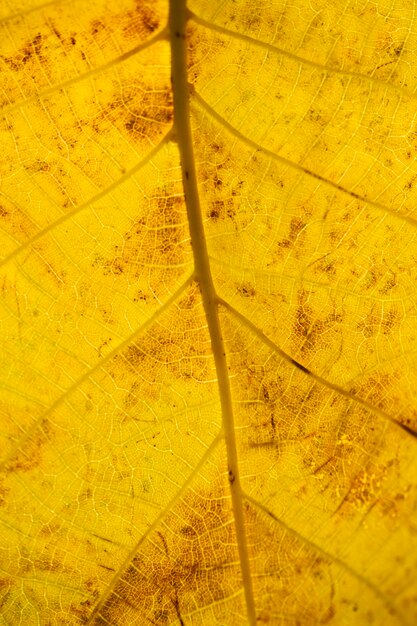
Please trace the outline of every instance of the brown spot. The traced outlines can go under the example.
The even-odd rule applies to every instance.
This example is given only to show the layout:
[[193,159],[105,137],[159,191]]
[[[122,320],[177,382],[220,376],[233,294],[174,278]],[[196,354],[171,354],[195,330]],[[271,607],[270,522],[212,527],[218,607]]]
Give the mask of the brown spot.
[[394,419],[414,433],[417,431],[417,411],[413,397],[408,401],[403,397],[404,385],[404,373],[399,370],[394,369],[390,372],[384,371],[377,371],[365,377],[362,381],[351,388],[352,395],[361,398],[394,418]]
[[[381,444],[386,437],[386,422],[380,418],[376,419],[370,411],[357,403],[335,396],[333,402],[329,405],[333,414],[339,413],[344,419],[331,425],[326,420],[316,431],[313,438],[305,440],[303,464],[318,481],[317,487],[321,493],[328,492],[331,499],[335,502],[340,501],[337,510],[339,515],[350,516],[358,509],[376,505],[380,506],[386,477],[392,475],[396,461],[379,461],[380,456],[387,452]],[[375,373],[362,381],[361,384],[351,390],[352,398],[359,397],[390,414],[394,413],[400,402],[393,392],[398,387],[399,375],[391,375],[380,373]],[[308,421],[311,407],[307,407],[307,415],[301,419]],[[417,425],[417,411],[414,415],[414,425]]]
[[0,506],[2,506],[6,503],[6,499],[10,491],[10,488],[6,487],[4,484],[4,479],[2,476],[0,479]]
[[[384,406],[380,399],[387,395],[382,386],[394,383],[391,379],[385,383],[381,378],[375,382],[366,380],[360,388],[351,391],[351,399],[326,389],[306,374],[304,366],[299,367],[271,354],[268,349],[250,351],[234,325],[230,332],[234,337],[233,345],[229,347],[229,360],[233,395],[240,398],[240,406],[238,426],[244,437],[241,442],[241,453],[246,455],[256,463],[260,449],[267,450],[271,463],[285,455],[288,448],[298,456],[300,465],[309,477],[307,485],[336,503],[346,495],[359,472],[368,467],[371,459],[377,464],[379,455],[384,452],[382,443],[386,427],[385,420],[378,418],[366,408],[355,401],[357,396],[391,412],[395,402],[395,398]],[[370,383],[374,392],[368,396],[366,390]],[[259,477],[260,487],[267,478]],[[311,492],[306,491],[303,497],[311,497]]]
[[340,327],[342,320],[342,316],[337,311],[333,311],[323,319],[314,319],[314,308],[309,304],[309,294],[305,290],[301,290],[298,295],[298,305],[296,309],[293,327],[294,338],[297,351],[300,351],[302,356],[306,356],[308,353],[315,352],[321,347],[328,346],[336,334],[340,332]]
[[74,573],[73,569],[66,566],[54,556],[49,557],[45,555],[41,558],[33,560],[33,566],[35,571],[50,572],[58,572],[72,576]]
[[283,368],[278,359],[274,358],[267,359],[264,353],[260,356],[249,353],[241,348],[245,343],[234,330],[236,337],[236,346],[229,358],[232,376],[234,392],[248,411],[241,411],[242,426],[247,438],[244,445],[252,449],[262,447],[268,447],[275,451],[274,455],[280,456],[280,445],[288,440],[303,439],[308,435],[310,430],[308,412],[320,409],[321,402],[318,390],[315,395],[305,390],[312,386],[308,381],[308,377],[304,376],[304,380],[295,386],[289,385],[287,378],[293,368],[287,363]]
[[397,280],[396,275],[392,272],[391,271],[385,276],[385,280],[384,282],[380,287],[378,292],[382,295],[388,295],[397,285]]
[[43,267],[43,271],[48,275],[48,277],[53,284],[60,289],[65,285],[66,281],[66,271],[60,268],[58,269],[54,266],[53,266],[42,252],[43,251],[39,250],[38,255],[39,260]]
[[253,506],[245,505],[244,510],[248,545],[251,561],[262,563],[262,580],[255,576],[253,580],[255,596],[262,596],[263,600],[258,609],[257,622],[273,626],[278,607],[286,605],[290,623],[294,625],[327,624],[329,615],[335,611],[333,573],[332,561],[322,556],[311,546],[286,531],[277,523],[278,519],[272,512],[258,511]]
[[42,447],[49,442],[53,431],[52,424],[48,419],[44,418],[40,424],[36,426],[28,438],[24,440],[23,449],[18,451],[12,459],[7,464],[7,470],[10,472],[16,472],[20,471],[24,472],[28,472],[37,468],[42,462]]
[[18,451],[15,455],[7,464],[7,470],[10,472],[18,472],[16,471],[28,472],[38,467],[42,462],[42,449],[51,439],[51,435],[53,431],[52,423],[45,417],[34,429],[28,438],[24,440],[23,449]]
[[251,284],[247,283],[246,284],[240,285],[237,288],[237,292],[246,298],[252,298],[254,297],[256,293],[255,289]]
[[22,71],[25,66],[36,58],[43,63],[46,59],[42,56],[43,36],[39,32],[35,37],[16,52],[13,56],[7,57],[2,57],[11,70],[16,71]]
[[0,578],[0,589],[3,589],[10,586],[12,581],[10,580],[12,579],[4,578]]
[[225,200],[221,199],[215,200],[211,202],[209,210],[208,215],[213,221],[228,219],[234,220],[236,212],[234,204],[233,198],[229,198]]
[[148,301],[153,299],[151,295],[143,290],[144,289],[139,289],[137,293],[133,299],[134,302],[148,302]]
[[139,618],[153,624],[168,624],[179,621],[181,614],[183,623],[187,624],[186,615],[209,604],[219,603],[233,593],[234,582],[236,542],[230,502],[225,493],[225,486],[217,480],[212,493],[193,490],[187,492],[180,502],[139,550],[116,584],[113,591],[104,604],[93,614],[91,624],[125,624],[127,615],[132,622]]
[[173,100],[171,86],[167,84],[158,90],[149,85],[149,89],[140,81],[131,80],[120,89],[120,85],[115,85],[114,94],[104,106],[98,118],[97,132],[103,132],[100,124],[104,121],[114,126],[131,141],[138,144],[149,143],[155,144],[167,133],[173,122]]
[[311,109],[307,112],[306,117],[306,119],[315,123],[316,124],[323,126],[326,124],[326,117],[324,116],[322,111],[313,109]]
[[98,589],[94,587],[93,581],[89,580],[84,583],[84,585],[88,593],[91,595],[81,601],[77,604],[71,604],[71,614],[76,616],[79,624],[85,624],[89,623],[89,619],[91,615],[93,608],[97,603],[100,593]]
[[[377,502],[377,509],[383,517],[390,529],[395,530],[401,526],[408,525],[408,521],[413,517],[415,509],[414,504],[414,491],[411,485],[406,485],[401,492],[389,491],[386,486],[383,492]],[[399,466],[397,469],[399,481],[401,483],[401,470]]]
[[52,31],[56,37],[64,47],[67,47],[76,45],[76,40],[75,33],[70,34],[72,35],[67,36],[63,35],[56,25],[52,20],[49,20],[50,28],[51,26]]
[[160,398],[162,389],[170,388],[175,382],[186,381],[186,394],[195,392],[196,387],[207,381],[212,366],[209,339],[206,329],[203,324],[203,309],[199,291],[193,284],[188,287],[190,295],[183,298],[160,323],[155,323],[151,329],[121,353],[115,356],[109,365],[109,374],[120,388],[128,389],[125,398],[122,402],[129,413],[124,413],[124,419],[143,419],[144,413],[149,413],[149,402]]
[[92,35],[96,35],[101,32],[106,30],[106,24],[101,21],[101,20],[96,19],[91,22],[91,33]]
[[316,274],[323,274],[321,273],[327,274],[328,277],[335,277],[337,273],[337,268],[336,261],[332,259],[326,254],[318,259],[312,263],[310,267],[313,267]]
[[[202,197],[206,199],[205,215],[209,219],[211,224],[221,221],[233,221],[234,227],[238,230],[243,229],[253,218],[252,213],[244,210],[239,198],[245,195],[245,182],[241,176],[229,180],[230,173],[235,169],[235,157],[227,143],[222,141],[215,129],[209,126],[203,128],[198,138],[198,142],[196,146],[197,154],[201,149],[205,154],[198,159],[198,177],[204,188],[204,193]],[[246,197],[243,203],[247,204]]]
[[133,382],[123,402],[124,408],[131,414],[132,409],[138,404],[139,400],[140,386],[138,382]]
[[377,305],[373,305],[370,311],[364,320],[357,324],[357,327],[362,333],[366,339],[382,334],[386,336],[391,334],[398,325],[401,318],[399,311],[392,309],[387,311]]
[[401,42],[392,46],[391,54],[395,57],[399,57],[401,54],[404,47],[405,42]]
[[0,580],[0,611],[10,598],[10,594],[13,587],[16,583],[13,579],[2,577]]
[[61,33],[58,29],[55,24],[52,20],[49,20],[50,26],[53,32],[58,39],[62,42],[64,41],[64,38]]
[[183,297],[179,300],[178,305],[179,310],[189,310],[193,309],[197,305],[199,300],[201,299],[201,295],[199,282],[194,281]]
[[192,539],[196,538],[197,534],[195,529],[191,526],[190,525],[186,525],[180,529],[181,534],[187,537]]
[[143,362],[147,357],[147,353],[136,345],[132,345],[134,346],[129,346],[124,355],[130,367],[136,369],[141,366]]
[[301,219],[296,217],[291,219],[289,232],[288,237],[278,242],[278,246],[285,248],[290,248],[294,246],[300,234],[303,230],[307,224]]
[[40,530],[40,534],[44,537],[57,537],[60,531],[61,531],[62,525],[63,524],[60,520],[60,522],[48,523],[42,525]]
[[123,29],[123,34],[126,39],[131,39],[137,41],[141,41],[158,29],[160,25],[159,17],[153,7],[153,3],[145,0],[135,0],[135,9],[126,13],[126,18],[128,23]]
[[[217,54],[225,49],[228,44],[227,38],[216,33],[200,25],[196,25],[192,20],[188,20],[186,32],[186,35],[179,33],[179,36],[186,39],[187,49],[187,64],[189,81],[192,85],[196,84],[200,75],[199,65],[207,65],[208,57],[215,59]],[[213,65],[213,74],[216,70]]]
[[[379,496],[383,477],[385,473],[384,464],[378,463],[378,457],[382,450],[381,443],[383,439],[384,427],[382,420],[376,424],[369,412],[362,407],[353,404],[340,415],[347,415],[344,424],[337,425],[321,424],[312,439],[306,442],[306,449],[303,461],[305,467],[317,481],[315,488],[321,493],[327,492],[329,498],[335,505],[335,513],[342,517],[351,516],[359,508],[365,508],[374,503]],[[342,399],[337,403],[343,407]],[[350,406],[345,402],[345,407]]]
[[106,340],[100,343],[100,344],[96,349],[100,358],[103,356],[103,349],[111,343],[112,339],[111,337]]
[[[186,209],[183,194],[173,189],[156,189],[151,197],[143,198],[141,205],[138,209],[138,216],[132,223],[131,227],[123,235],[123,245],[115,245],[113,252],[113,256],[106,259],[98,258],[94,261],[94,265],[100,265],[103,269],[105,275],[112,274],[116,276],[123,275],[128,282],[133,284],[146,277],[148,288],[155,294],[159,292],[163,284],[174,282],[183,272],[183,266],[187,249],[189,245],[189,235],[186,219]],[[147,301],[147,296],[142,292],[142,300]]]
[[51,168],[48,162],[44,160],[38,159],[36,159],[36,160],[30,163],[24,165],[26,171],[35,173],[40,172],[49,172]]
[[397,285],[397,280],[396,275],[390,268],[390,263],[383,258],[382,262],[375,254],[369,258],[369,267],[362,280],[361,281],[361,287],[367,291],[372,292],[377,289],[378,293],[382,295],[388,295]]
[[181,321],[178,319],[173,327],[168,329],[161,326],[156,326],[138,342],[129,347],[123,354],[115,356],[115,361],[119,367],[123,366],[138,377],[139,374],[137,393],[135,388],[135,397],[141,397],[144,393],[144,388],[148,389],[148,394],[154,395],[151,391],[153,387],[156,394],[159,388],[161,377],[161,369],[166,370],[173,378],[186,380],[190,384],[192,380],[197,383],[206,380],[208,364],[205,353],[201,352],[202,346],[198,345],[198,333],[193,331],[192,319],[194,315],[194,310],[190,309],[187,316],[184,309]]

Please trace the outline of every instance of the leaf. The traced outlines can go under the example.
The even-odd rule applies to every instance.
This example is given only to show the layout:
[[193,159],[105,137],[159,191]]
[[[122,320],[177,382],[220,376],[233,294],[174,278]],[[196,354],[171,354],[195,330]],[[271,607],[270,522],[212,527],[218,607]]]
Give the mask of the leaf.
[[408,3],[271,2],[182,0],[73,3],[21,0],[0,3],[2,104],[0,217],[2,230],[1,301],[2,352],[0,522],[0,623],[6,625],[169,625],[413,625],[417,618],[416,432],[416,166],[414,14]]

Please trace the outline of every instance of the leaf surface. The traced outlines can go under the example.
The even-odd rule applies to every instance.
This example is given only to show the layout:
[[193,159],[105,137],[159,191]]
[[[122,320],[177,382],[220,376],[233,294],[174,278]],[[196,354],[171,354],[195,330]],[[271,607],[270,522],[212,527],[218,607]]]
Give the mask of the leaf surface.
[[206,0],[135,1],[47,2],[0,2],[1,146],[0,172],[2,387],[0,393],[0,625],[51,625],[310,626],[314,624],[412,626],[417,618],[416,432],[416,167],[414,14],[411,3],[292,3]]

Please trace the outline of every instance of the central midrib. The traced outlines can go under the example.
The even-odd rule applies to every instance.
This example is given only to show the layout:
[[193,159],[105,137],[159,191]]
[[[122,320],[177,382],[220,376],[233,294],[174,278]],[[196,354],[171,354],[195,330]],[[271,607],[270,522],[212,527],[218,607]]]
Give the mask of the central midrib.
[[239,473],[233,410],[226,357],[218,313],[219,301],[213,282],[209,261],[198,192],[189,110],[189,89],[187,72],[186,29],[188,14],[185,0],[170,0],[169,28],[171,49],[172,79],[174,108],[174,129],[180,152],[183,182],[194,260],[196,278],[199,282],[214,356],[222,414],[222,420],[227,452],[229,483],[231,494],[241,572],[246,604],[249,626],[256,626],[256,615],[242,502],[242,492]]

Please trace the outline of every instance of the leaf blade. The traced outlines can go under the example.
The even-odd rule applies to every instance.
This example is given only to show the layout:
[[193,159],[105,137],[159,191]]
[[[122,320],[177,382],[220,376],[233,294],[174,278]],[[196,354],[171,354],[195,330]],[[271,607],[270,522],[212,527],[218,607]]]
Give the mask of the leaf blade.
[[[2,179],[4,367],[8,380],[1,393],[3,456],[0,506],[2,535],[7,551],[2,560],[2,611],[9,623],[231,623],[360,623],[413,624],[415,593],[408,583],[415,569],[415,523],[414,438],[416,398],[412,382],[415,348],[413,166],[411,162],[413,93],[404,86],[411,55],[400,11],[380,5],[378,14],[350,3],[341,17],[325,5],[314,15],[306,11],[299,29],[289,28],[292,8],[265,2],[255,15],[246,2],[217,4],[190,1],[186,37],[189,67],[186,77],[184,49],[180,53],[181,95],[173,104],[169,47],[166,3],[128,2],[116,8],[93,2],[77,25],[62,4],[28,8],[5,22],[1,61],[5,70],[3,132],[6,159]],[[187,79],[191,81],[188,121]]]

